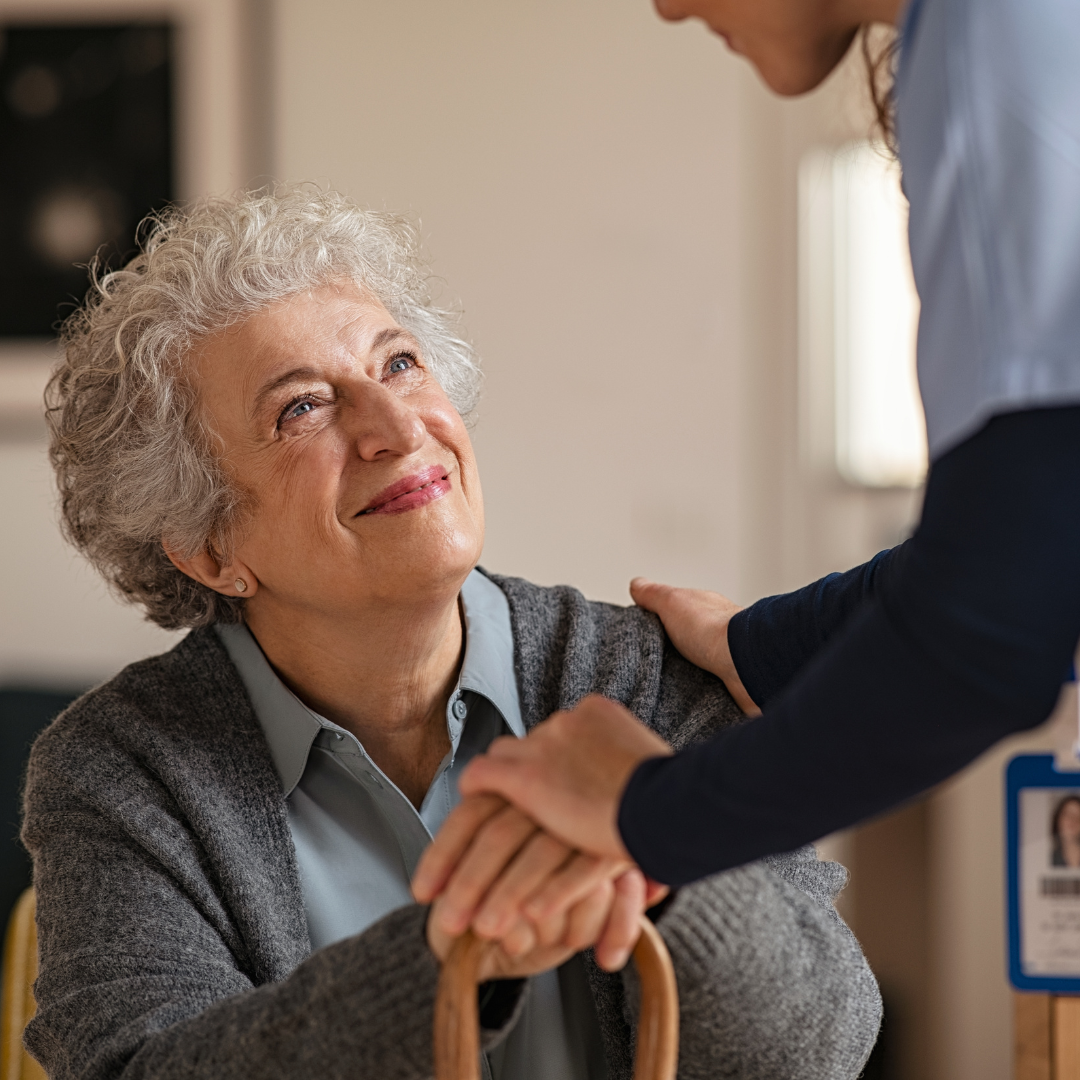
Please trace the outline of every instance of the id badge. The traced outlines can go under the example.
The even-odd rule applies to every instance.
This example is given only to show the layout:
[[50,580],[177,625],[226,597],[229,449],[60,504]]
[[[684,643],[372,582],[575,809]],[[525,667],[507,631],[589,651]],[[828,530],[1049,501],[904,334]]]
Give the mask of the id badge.
[[1006,772],[1008,871],[1009,972],[1011,984],[1019,990],[1070,994],[1080,993],[1080,770],[1060,770],[1052,754],[1022,754],[1010,760]]

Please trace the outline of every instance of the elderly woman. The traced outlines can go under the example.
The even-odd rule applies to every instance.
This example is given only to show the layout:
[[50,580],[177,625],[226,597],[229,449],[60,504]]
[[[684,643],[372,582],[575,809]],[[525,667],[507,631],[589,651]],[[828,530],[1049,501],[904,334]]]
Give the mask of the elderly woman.
[[[360,210],[336,194],[297,189],[206,202],[158,222],[132,264],[104,277],[64,332],[64,358],[49,389],[52,448],[67,535],[116,589],[162,627],[192,629],[172,651],[130,667],[74,704],[36,742],[28,774],[24,839],[34,857],[42,967],[27,1045],[53,1078],[320,1077],[422,1078],[430,1075],[433,994],[447,938],[409,894],[410,877],[431,836],[458,801],[456,777],[498,735],[521,735],[552,712],[597,692],[623,703],[672,746],[683,746],[741,718],[721,683],[674,651],[654,616],[479,571],[484,505],[465,420],[477,399],[477,363],[429,298],[412,231],[400,219]],[[876,1036],[881,1004],[857,942],[832,908],[846,875],[808,850],[727,872],[672,896],[653,914],[675,960],[682,1005],[682,1077],[855,1078]],[[629,1078],[634,985],[610,970],[625,961],[625,947],[603,936],[630,902],[607,880],[591,885],[557,927],[494,927],[480,992],[486,1075],[501,1080]],[[574,872],[575,856],[512,816],[524,850],[544,851],[551,875]]]

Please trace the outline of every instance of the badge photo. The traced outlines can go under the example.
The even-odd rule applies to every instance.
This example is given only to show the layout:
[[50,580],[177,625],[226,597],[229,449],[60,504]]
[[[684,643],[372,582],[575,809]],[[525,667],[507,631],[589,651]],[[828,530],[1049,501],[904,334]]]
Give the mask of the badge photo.
[[1080,770],[1059,770],[1053,755],[1025,754],[1012,758],[1006,772],[1009,955],[1009,978],[1017,990],[1070,994],[1080,993]]

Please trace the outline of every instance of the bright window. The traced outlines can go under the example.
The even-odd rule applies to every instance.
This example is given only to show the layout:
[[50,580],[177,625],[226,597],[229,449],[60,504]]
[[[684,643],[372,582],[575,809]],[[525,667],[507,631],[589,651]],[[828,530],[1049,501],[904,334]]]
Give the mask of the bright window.
[[907,204],[901,192],[898,165],[878,147],[862,141],[830,153],[814,152],[804,162],[801,178],[801,213],[812,220],[800,222],[803,240],[802,273],[814,277],[802,290],[818,308],[803,314],[821,324],[831,342],[835,465],[841,476],[853,484],[872,487],[917,486],[924,480],[927,464],[925,425],[916,379],[915,348],[919,303],[913,280],[907,241]]

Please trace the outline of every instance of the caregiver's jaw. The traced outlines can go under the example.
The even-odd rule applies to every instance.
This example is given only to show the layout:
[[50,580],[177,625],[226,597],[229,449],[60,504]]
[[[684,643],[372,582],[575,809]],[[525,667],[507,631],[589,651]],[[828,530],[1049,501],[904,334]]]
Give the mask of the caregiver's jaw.
[[379,493],[356,516],[383,514],[397,514],[418,508],[443,497],[451,491],[450,470],[440,465],[433,465],[415,474],[402,478]]

